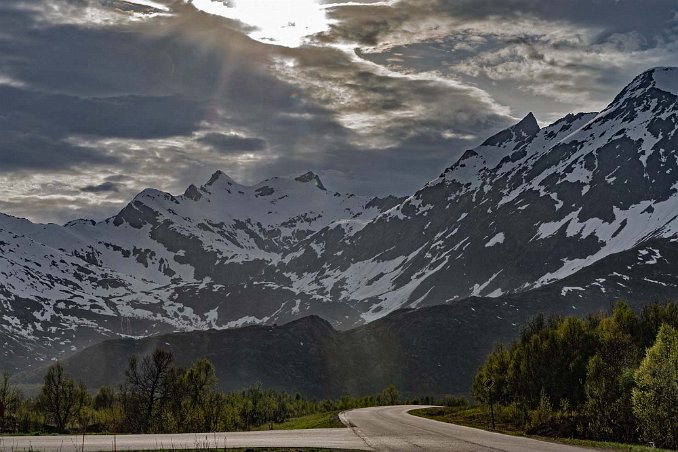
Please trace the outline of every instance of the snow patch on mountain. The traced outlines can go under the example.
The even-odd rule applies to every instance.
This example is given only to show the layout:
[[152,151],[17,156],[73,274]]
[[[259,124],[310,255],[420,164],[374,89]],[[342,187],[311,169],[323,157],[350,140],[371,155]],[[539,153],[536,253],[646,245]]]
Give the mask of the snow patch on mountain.
[[485,245],[486,249],[487,248],[494,246],[498,244],[503,244],[505,239],[505,235],[503,232],[499,232],[501,233],[498,233],[488,241]]

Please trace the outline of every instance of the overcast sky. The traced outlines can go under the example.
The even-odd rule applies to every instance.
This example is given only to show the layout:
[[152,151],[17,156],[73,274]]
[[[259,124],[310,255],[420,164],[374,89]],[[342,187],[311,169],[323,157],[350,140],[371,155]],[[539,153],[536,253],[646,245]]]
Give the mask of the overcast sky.
[[317,172],[329,189],[368,195],[408,194],[439,174],[467,149],[532,111],[543,126],[570,112],[601,110],[636,74],[655,66],[678,64],[678,3],[674,0],[409,0],[394,1],[290,0],[136,0],[1,0],[0,5],[0,211],[38,221],[62,222],[79,217],[102,219],[113,214],[145,186],[180,194],[191,183],[202,184],[219,168],[241,183],[252,184],[271,176]]

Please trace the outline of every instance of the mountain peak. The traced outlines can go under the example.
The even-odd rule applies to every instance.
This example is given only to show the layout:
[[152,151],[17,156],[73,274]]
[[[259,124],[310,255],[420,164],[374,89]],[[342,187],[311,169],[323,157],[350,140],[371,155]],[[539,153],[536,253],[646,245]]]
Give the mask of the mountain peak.
[[197,187],[193,184],[191,184],[186,190],[184,194],[185,197],[193,200],[196,201],[200,200],[202,197],[202,195]]
[[541,130],[535,117],[532,112],[529,112],[519,123],[511,128],[515,131],[520,131],[525,133],[525,135],[529,136],[537,134]]
[[[632,119],[637,116],[640,104],[644,104],[646,109],[651,108],[655,117],[659,114],[656,108],[672,112],[674,103],[670,98],[678,96],[678,67],[655,67],[647,70],[637,76],[626,86],[619,93],[609,105],[599,114],[597,119],[604,121],[620,116]],[[651,106],[660,98],[665,98],[667,93],[669,97],[666,102],[659,102],[658,106]]]
[[674,67],[656,67],[647,70],[639,75],[617,95],[611,105],[618,104],[631,97],[636,97],[641,96],[648,92],[652,87],[669,93],[674,95],[678,95],[678,68]]
[[208,181],[205,185],[210,186],[214,184],[218,181],[222,181],[227,184],[232,186],[235,182],[232,178],[227,175],[222,171],[220,170],[216,170],[212,175]]
[[655,83],[654,86],[658,89],[674,95],[678,95],[678,67],[657,67],[649,70]]
[[318,188],[322,190],[327,190],[323,184],[318,175],[310,171],[300,176],[295,178],[296,181],[304,183],[309,183],[313,182]]
[[518,141],[535,135],[541,130],[534,115],[530,112],[520,121],[516,124],[496,134],[487,140],[481,145],[486,146],[491,146],[498,147],[509,141]]

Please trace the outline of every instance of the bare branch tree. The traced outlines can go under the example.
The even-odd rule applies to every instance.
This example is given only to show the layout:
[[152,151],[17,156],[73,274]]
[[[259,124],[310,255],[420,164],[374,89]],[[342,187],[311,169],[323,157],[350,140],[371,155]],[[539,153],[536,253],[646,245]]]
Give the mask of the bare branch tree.
[[140,421],[141,429],[144,433],[148,432],[152,422],[158,402],[167,395],[168,383],[168,378],[172,372],[173,354],[159,348],[154,351],[152,355],[144,357],[140,363],[137,357],[132,357],[129,362],[129,366],[126,372],[127,384],[131,393],[138,397],[141,404],[141,414],[143,417]]

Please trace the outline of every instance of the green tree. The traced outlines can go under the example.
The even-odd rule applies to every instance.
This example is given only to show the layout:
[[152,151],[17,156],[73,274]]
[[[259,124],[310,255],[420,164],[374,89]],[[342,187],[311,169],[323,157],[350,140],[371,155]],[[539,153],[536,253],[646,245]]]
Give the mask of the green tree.
[[392,384],[383,390],[382,395],[383,400],[386,405],[398,405],[400,402],[400,393],[394,384]]
[[202,358],[194,362],[191,367],[185,370],[182,376],[183,383],[185,386],[192,408],[195,408],[206,402],[215,388],[217,381],[216,372],[213,363],[206,358]]
[[678,330],[665,323],[660,329],[654,345],[648,349],[635,376],[637,387],[633,389],[632,401],[633,405],[633,411],[638,420],[645,439],[654,442],[657,447],[678,448]]
[[240,421],[245,430],[249,430],[253,424],[253,420],[255,411],[255,406],[251,398],[245,397],[240,400],[239,411]]
[[10,425],[15,421],[17,413],[22,402],[23,398],[21,393],[10,381],[10,374],[5,372],[0,380],[0,432],[6,431],[11,429]]
[[590,323],[574,317],[569,317],[562,320],[555,331],[555,354],[552,358],[551,371],[551,387],[547,389],[553,403],[559,405],[564,404],[578,406],[585,401],[584,381],[586,377],[588,361],[595,352],[598,341]]
[[226,405],[226,396],[221,392],[212,392],[208,397],[203,406],[204,414],[204,426],[201,431],[222,431],[225,425],[224,420],[226,413],[224,413]]
[[619,303],[615,308],[611,317],[603,319],[598,326],[597,333],[599,342],[597,353],[588,361],[585,385],[586,401],[584,410],[588,419],[588,431],[595,439],[613,439],[631,441],[635,436],[636,423],[632,412],[631,391],[634,385],[633,373],[640,363],[641,353],[637,343],[639,335],[639,326],[637,317],[625,303]]
[[115,399],[115,394],[112,388],[108,386],[104,385],[99,390],[94,398],[93,403],[93,407],[98,410],[108,409],[112,409]]
[[168,375],[167,396],[162,405],[163,415],[167,418],[163,425],[168,426],[167,422],[173,422],[177,424],[179,431],[209,431],[215,423],[219,422],[218,415],[221,404],[220,398],[215,397],[215,389],[217,381],[216,372],[212,363],[207,358],[201,358],[195,362],[188,368],[184,370],[175,370]]
[[644,307],[641,312],[639,320],[640,338],[639,344],[643,350],[653,345],[655,341],[660,328],[665,323],[678,329],[678,303],[671,302],[665,303],[654,303]]
[[275,413],[277,408],[277,404],[273,394],[269,393],[266,393],[258,400],[256,406],[256,410],[259,416],[259,422],[268,424],[270,430],[274,429],[273,428],[273,424],[275,417]]
[[63,368],[59,362],[49,367],[47,373],[44,378],[44,384],[37,400],[37,404],[47,416],[55,425],[58,430],[64,431],[71,420],[79,415],[88,400],[88,395],[83,383],[76,384],[70,376],[65,373]]
[[[507,397],[518,403],[525,411],[529,408],[535,408],[539,405],[542,391],[545,390],[549,391],[547,395],[551,396],[550,390],[556,388],[553,384],[554,375],[559,375],[554,358],[558,355],[557,339],[554,330],[560,319],[555,318],[545,319],[542,315],[538,315],[529,322],[527,327],[522,331],[519,341],[513,344],[510,351],[508,375],[495,375],[501,385],[503,380],[507,379],[506,383]],[[496,364],[503,366],[504,362]],[[500,400],[506,404],[507,400]]]
[[[488,357],[475,376],[472,387],[473,396],[477,400],[483,403],[490,403],[490,393],[494,402],[507,405],[511,402],[513,397],[509,389],[508,379],[509,369],[511,362],[511,354],[504,344],[498,344],[495,349]],[[487,385],[488,380],[491,380],[492,386]]]

